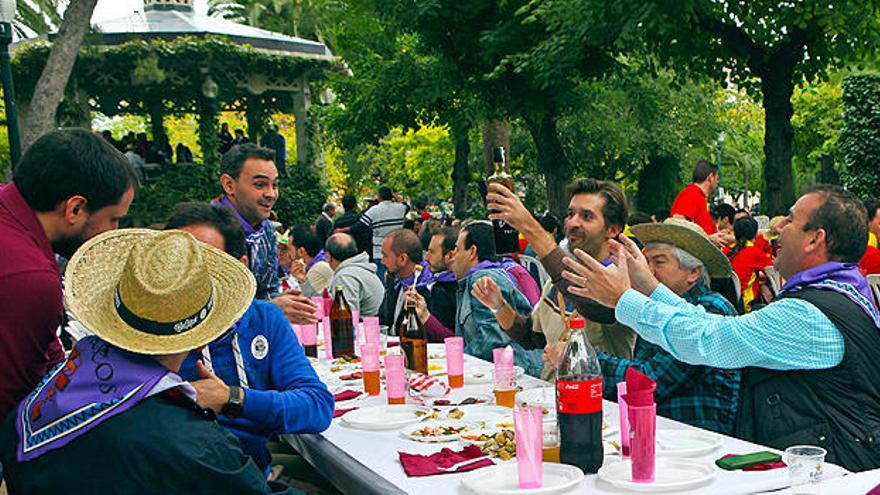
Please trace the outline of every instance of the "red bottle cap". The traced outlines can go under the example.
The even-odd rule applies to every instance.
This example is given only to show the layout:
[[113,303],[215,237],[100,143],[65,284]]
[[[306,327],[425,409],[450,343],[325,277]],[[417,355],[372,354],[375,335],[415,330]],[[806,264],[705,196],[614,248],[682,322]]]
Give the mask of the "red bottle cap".
[[581,318],[577,317],[579,318],[571,318],[569,321],[569,328],[574,329],[578,329],[585,328],[585,319]]

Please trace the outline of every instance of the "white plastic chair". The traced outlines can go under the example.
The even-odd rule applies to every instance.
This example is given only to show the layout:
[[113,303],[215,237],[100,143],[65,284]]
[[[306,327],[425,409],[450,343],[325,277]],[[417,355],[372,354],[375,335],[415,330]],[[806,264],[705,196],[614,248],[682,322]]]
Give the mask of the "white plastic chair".
[[549,275],[539,260],[531,256],[523,255],[519,255],[520,262],[533,276],[537,273],[538,277],[536,281],[539,287],[543,288],[546,281],[550,279]]
[[775,296],[779,294],[781,290],[783,282],[782,283],[782,278],[777,269],[773,266],[769,266],[763,269],[765,273]]

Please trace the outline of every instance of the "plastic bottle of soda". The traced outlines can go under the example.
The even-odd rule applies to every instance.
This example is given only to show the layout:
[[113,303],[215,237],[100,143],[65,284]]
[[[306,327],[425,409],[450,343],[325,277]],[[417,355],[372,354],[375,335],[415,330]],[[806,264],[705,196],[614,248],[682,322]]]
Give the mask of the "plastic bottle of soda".
[[602,426],[602,381],[600,364],[595,351],[588,341],[585,328],[585,320],[581,318],[573,318],[569,321],[570,331],[568,341],[557,369],[557,411],[560,434],[560,462],[578,467],[586,473],[596,473],[603,463]]

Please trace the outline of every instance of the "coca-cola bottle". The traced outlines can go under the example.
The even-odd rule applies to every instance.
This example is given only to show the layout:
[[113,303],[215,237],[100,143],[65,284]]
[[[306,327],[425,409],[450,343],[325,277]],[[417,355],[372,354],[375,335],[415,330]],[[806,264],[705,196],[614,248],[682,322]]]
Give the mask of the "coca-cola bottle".
[[596,473],[603,463],[602,426],[602,381],[600,364],[595,351],[588,341],[585,328],[585,320],[581,318],[572,318],[569,323],[569,339],[562,354],[562,358],[557,368],[557,411],[560,434],[560,462],[578,467],[586,473]]

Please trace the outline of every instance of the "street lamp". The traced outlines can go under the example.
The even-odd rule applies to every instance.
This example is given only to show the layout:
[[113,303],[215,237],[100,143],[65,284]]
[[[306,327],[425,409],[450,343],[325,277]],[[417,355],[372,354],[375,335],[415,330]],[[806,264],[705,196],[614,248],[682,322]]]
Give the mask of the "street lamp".
[[11,156],[11,168],[15,166],[20,158],[21,152],[17,114],[15,107],[14,91],[10,61],[9,46],[13,39],[13,29],[12,24],[16,14],[16,0],[0,0],[0,82],[2,82]]

